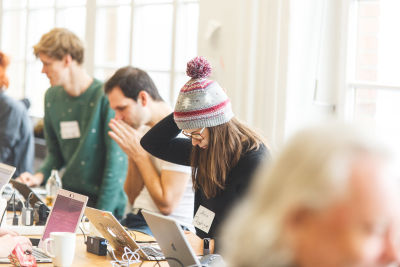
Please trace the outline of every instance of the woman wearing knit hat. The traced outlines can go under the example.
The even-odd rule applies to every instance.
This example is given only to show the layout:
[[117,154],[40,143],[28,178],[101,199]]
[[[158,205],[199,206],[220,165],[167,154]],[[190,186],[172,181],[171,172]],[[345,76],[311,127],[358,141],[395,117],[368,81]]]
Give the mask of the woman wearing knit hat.
[[29,105],[29,101],[18,101],[8,96],[5,92],[8,88],[9,82],[8,78],[6,74],[6,70],[10,62],[9,57],[1,51],[0,53],[0,162],[8,164],[16,167],[16,170],[14,174],[15,177],[26,171],[32,171],[34,158],[34,144],[33,129],[31,121],[28,115],[27,109]]
[[[251,181],[254,172],[263,160],[269,153],[261,138],[253,131],[236,119],[233,114],[229,98],[217,82],[207,79],[212,70],[209,64],[203,57],[196,57],[187,64],[187,75],[191,77],[181,90],[173,113],[165,118],[150,130],[141,140],[142,146],[151,154],[164,160],[184,165],[192,166],[192,176],[195,193],[195,215],[193,223],[196,228],[197,236],[188,234],[189,241],[197,254],[204,254],[210,241],[210,251],[213,251],[214,245],[219,246],[214,241],[218,228],[236,201],[243,195]],[[181,132],[190,139],[177,137]]]

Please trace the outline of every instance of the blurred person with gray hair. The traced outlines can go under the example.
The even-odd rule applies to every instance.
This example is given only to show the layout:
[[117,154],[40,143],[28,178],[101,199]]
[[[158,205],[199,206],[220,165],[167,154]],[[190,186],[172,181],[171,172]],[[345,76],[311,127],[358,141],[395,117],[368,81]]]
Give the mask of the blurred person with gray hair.
[[329,125],[317,126],[302,131],[295,136],[268,170],[260,171],[247,197],[233,213],[223,229],[223,254],[229,266],[236,267],[250,266],[293,267],[361,267],[398,265],[400,248],[399,237],[399,217],[400,213],[399,174],[395,167],[393,154],[375,140],[353,127],[338,122]]

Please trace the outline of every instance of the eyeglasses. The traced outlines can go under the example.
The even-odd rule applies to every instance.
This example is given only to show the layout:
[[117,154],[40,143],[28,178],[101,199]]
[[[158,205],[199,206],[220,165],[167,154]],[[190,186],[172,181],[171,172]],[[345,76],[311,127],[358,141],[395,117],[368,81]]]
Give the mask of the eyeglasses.
[[182,129],[182,134],[192,139],[194,139],[198,141],[201,141],[205,138],[201,135],[205,129],[205,127],[204,127],[198,132],[194,132],[190,133],[186,132],[183,130]]

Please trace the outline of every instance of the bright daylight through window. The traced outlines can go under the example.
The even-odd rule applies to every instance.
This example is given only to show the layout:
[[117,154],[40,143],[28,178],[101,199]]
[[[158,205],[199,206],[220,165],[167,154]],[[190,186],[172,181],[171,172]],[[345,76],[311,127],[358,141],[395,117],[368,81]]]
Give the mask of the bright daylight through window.
[[350,41],[349,57],[350,61],[348,96],[348,116],[352,119],[360,120],[366,122],[382,136],[393,146],[400,151],[400,124],[393,118],[400,114],[400,77],[399,73],[400,65],[400,35],[397,34],[400,21],[400,16],[397,14],[400,9],[400,1],[396,0],[360,0],[355,2],[350,17],[356,18],[353,22],[351,32]]
[[34,57],[32,46],[39,41],[40,37],[54,27],[65,27],[76,33],[86,44],[85,66],[91,75],[103,81],[110,77],[118,68],[130,65],[141,68],[148,72],[155,82],[163,98],[169,103],[173,103],[181,85],[185,83],[187,78],[184,72],[187,61],[197,54],[198,0],[65,0],[0,0],[0,22],[1,28],[0,49],[11,57],[11,64],[8,72],[10,79],[10,87],[7,93],[16,98],[29,98],[31,103],[30,114],[39,117],[43,116],[43,99],[45,91],[50,85],[45,75],[41,73],[42,64]]

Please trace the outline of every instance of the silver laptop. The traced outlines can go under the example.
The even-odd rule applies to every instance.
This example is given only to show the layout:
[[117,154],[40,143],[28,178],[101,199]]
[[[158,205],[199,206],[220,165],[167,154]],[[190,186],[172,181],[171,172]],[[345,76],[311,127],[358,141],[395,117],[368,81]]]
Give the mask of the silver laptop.
[[0,163],[0,196],[2,195],[5,185],[7,185],[9,182],[16,169],[15,167],[2,163]]
[[139,249],[139,253],[141,257],[147,260],[163,260],[165,259],[159,247],[152,243],[142,243],[139,245],[125,229],[113,215],[111,212],[99,210],[94,208],[86,207],[85,211],[85,215],[89,220],[95,227],[103,236],[109,243],[113,248],[121,254],[124,252],[124,248],[127,247],[132,251]]
[[[15,167],[2,163],[0,163],[0,198],[2,198],[2,195],[5,187],[9,182],[16,169]],[[2,200],[0,204],[0,225],[1,225],[5,216],[6,212],[7,201],[6,200]]]
[[199,259],[195,254],[179,224],[173,219],[162,215],[147,211],[143,210],[142,213],[145,219],[156,239],[167,260],[170,267],[177,267],[194,265],[197,266],[202,266]]
[[[89,197],[69,191],[61,189],[58,192],[58,193],[53,206],[47,219],[43,234],[40,239],[39,243],[38,248],[33,248],[32,254],[35,256],[37,262],[41,263],[46,262],[52,262],[52,260],[43,250],[44,243],[45,239],[49,238],[51,232],[71,232],[75,233],[77,229],[87,203]],[[5,263],[9,259],[5,258],[1,258],[0,263]]]
[[40,195],[37,194],[32,188],[28,186],[24,183],[16,181],[17,180],[12,179],[11,181],[10,179],[10,183],[13,187],[14,188],[18,190],[20,194],[24,197],[25,200],[28,199],[29,195],[32,194],[32,195],[29,202],[32,207],[38,202],[45,204],[45,202]]

